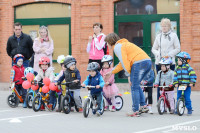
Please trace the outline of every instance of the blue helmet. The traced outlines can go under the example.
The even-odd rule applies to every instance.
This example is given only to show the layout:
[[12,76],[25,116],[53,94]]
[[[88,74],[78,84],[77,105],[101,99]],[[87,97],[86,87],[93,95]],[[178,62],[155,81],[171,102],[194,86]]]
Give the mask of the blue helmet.
[[32,67],[27,67],[26,69],[25,67],[24,74],[25,78],[27,74],[30,73],[34,74],[34,71]]
[[189,63],[189,62],[191,59],[190,55],[186,52],[181,52],[175,56],[177,57],[181,60],[183,64]]

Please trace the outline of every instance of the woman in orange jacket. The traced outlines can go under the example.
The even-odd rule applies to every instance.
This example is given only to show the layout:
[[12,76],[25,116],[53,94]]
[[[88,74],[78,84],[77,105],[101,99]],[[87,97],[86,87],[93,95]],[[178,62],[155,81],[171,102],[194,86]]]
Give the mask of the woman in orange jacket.
[[140,83],[144,77],[151,69],[151,60],[149,56],[140,48],[136,45],[132,43],[125,39],[120,39],[118,35],[114,33],[110,33],[110,34],[106,36],[105,41],[108,45],[111,50],[113,47],[115,55],[117,56],[120,62],[113,68],[111,72],[107,73],[108,78],[111,74],[115,74],[119,72],[124,69],[126,73],[127,76],[130,76],[131,86],[132,101],[133,101],[132,109],[131,111],[127,113],[127,115],[132,117],[134,116],[139,117],[140,115],[139,110],[139,106],[140,104],[141,112],[149,110],[145,107],[145,100],[143,92],[140,86]]

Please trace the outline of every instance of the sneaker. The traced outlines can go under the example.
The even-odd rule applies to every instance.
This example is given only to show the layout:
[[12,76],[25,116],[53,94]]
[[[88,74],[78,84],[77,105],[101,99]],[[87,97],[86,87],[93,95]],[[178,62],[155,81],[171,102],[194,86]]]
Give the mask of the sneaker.
[[143,113],[147,113],[149,110],[147,106],[145,105],[146,106],[141,106],[139,112]]
[[125,114],[130,117],[140,117],[140,115],[139,111],[133,112],[135,111],[131,111]]
[[43,104],[42,103],[40,110],[43,111],[45,110],[45,108]]
[[153,114],[152,107],[149,106],[149,113],[152,114]]
[[24,100],[23,107],[23,108],[27,108],[26,100],[25,102]]
[[83,112],[83,108],[80,108],[78,109],[81,114]]
[[96,114],[98,115],[96,116],[100,116],[101,115],[101,111],[99,110],[97,110]]
[[116,110],[115,106],[112,106],[111,112],[115,112]]
[[48,110],[52,110],[52,106],[54,106],[52,104],[48,104],[47,107],[50,109]]
[[57,108],[56,112],[61,112],[61,108],[59,106],[58,109]]
[[176,109],[174,112],[174,114],[178,114]]
[[105,111],[109,110],[109,106],[105,106],[104,108],[104,112]]
[[192,110],[188,110],[188,111],[187,115],[190,116],[192,115]]
[[95,115],[96,114],[96,110],[94,109],[92,109],[92,113]]
[[74,112],[75,109],[72,107],[71,108],[71,112]]
[[172,110],[171,109],[170,114],[174,114],[174,112],[176,111]]

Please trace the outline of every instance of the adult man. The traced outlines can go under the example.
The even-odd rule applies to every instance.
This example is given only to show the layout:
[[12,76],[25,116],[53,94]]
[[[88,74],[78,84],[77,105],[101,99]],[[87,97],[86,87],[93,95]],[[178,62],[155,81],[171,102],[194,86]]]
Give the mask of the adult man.
[[[23,62],[24,67],[28,67],[29,63],[29,59],[30,59],[33,53],[33,42],[30,36],[26,34],[25,35],[22,31],[22,24],[21,24],[17,22],[17,23],[14,24],[14,35],[10,36],[7,42],[7,54],[12,58],[17,54],[22,54],[24,57],[24,64]],[[12,64],[13,66],[13,61]]]

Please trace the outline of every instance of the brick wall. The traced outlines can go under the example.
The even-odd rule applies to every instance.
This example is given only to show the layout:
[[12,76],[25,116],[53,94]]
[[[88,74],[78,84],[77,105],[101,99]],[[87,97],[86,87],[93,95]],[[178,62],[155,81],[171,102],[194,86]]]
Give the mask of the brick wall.
[[[200,75],[200,0],[181,0],[180,3],[180,26],[181,50],[184,51],[188,52],[191,56],[192,60],[191,60],[190,64],[193,68],[198,76]],[[196,87],[192,88],[195,90],[200,90],[200,80],[198,77]]]

